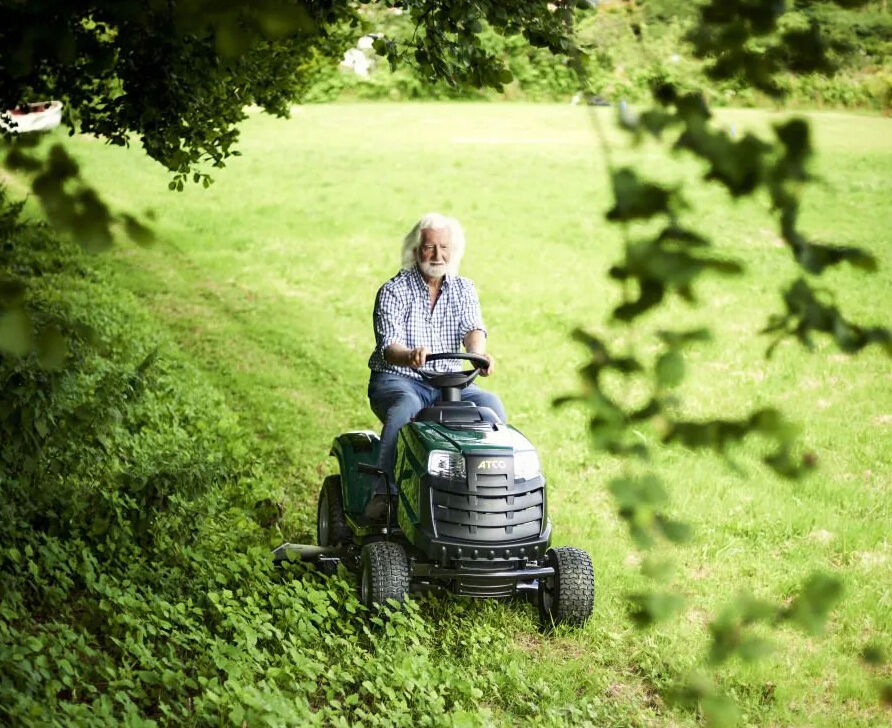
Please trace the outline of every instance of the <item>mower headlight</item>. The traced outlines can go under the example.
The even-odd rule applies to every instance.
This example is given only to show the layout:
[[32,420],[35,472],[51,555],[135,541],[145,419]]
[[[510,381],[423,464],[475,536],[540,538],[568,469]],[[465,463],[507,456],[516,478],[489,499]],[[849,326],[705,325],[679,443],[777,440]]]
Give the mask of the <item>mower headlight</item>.
[[428,460],[428,471],[431,475],[435,475],[441,477],[455,479],[466,479],[466,470],[465,461],[460,453],[439,450],[435,450],[430,452]]
[[536,452],[531,450],[529,451],[516,452],[514,456],[514,470],[515,478],[525,480],[539,476],[541,472],[541,466]]

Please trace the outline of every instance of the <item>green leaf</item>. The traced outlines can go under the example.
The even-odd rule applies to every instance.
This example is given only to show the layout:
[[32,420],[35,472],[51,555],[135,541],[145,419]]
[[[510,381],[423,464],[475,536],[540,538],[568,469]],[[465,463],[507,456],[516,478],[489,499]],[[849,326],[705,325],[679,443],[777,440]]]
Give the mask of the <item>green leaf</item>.
[[763,658],[774,652],[774,645],[769,641],[760,637],[750,636],[741,640],[740,644],[736,650],[742,660],[746,662],[752,662]]
[[808,633],[815,635],[821,633],[831,610],[842,597],[843,587],[841,580],[833,575],[817,572],[809,576],[799,593],[795,598],[791,606],[782,613],[782,618],[790,621]]
[[313,31],[315,24],[306,9],[299,3],[274,2],[260,8],[257,12],[257,19],[261,32],[267,39],[274,40],[280,39],[296,33],[309,33]]
[[0,315],[0,351],[21,357],[28,353],[32,344],[32,332],[30,315],[22,309],[13,309]]
[[49,325],[40,330],[36,337],[36,346],[38,361],[43,368],[53,370],[61,369],[68,354],[68,342],[57,325]]
[[223,58],[232,59],[245,54],[250,47],[251,39],[249,32],[240,26],[236,18],[230,13],[216,26],[214,38],[216,52]]
[[[622,304],[613,310],[612,316],[617,320],[626,322],[630,321],[656,306],[663,300],[667,288],[662,282],[642,277],[639,284],[639,296],[636,300]],[[617,271],[623,269],[613,268],[610,272],[615,278]]]
[[631,477],[615,478],[609,482],[608,487],[620,507],[634,507],[640,505],[658,505],[666,502],[668,497],[658,478],[651,474],[638,477]]
[[871,666],[879,666],[885,663],[885,655],[881,646],[873,643],[868,643],[863,648],[860,654],[862,661]]
[[19,145],[14,145],[7,153],[4,160],[4,164],[9,170],[16,171],[35,172],[41,169],[43,165],[40,159],[26,153],[19,148]]
[[651,556],[647,556],[642,563],[641,570],[642,574],[647,577],[656,581],[666,582],[670,579],[674,570],[674,563],[670,560],[661,560]]
[[677,117],[659,110],[651,109],[640,114],[638,118],[638,125],[655,137],[659,138],[664,130],[668,127],[679,123]]
[[683,331],[677,331],[661,330],[657,332],[657,336],[665,343],[669,346],[674,348],[683,346],[693,342],[701,342],[710,341],[712,337],[710,331],[705,328]]
[[671,350],[662,354],[658,359],[655,366],[655,374],[659,385],[665,387],[674,387],[681,383],[684,377],[684,360],[679,351]]
[[810,138],[810,130],[808,122],[802,118],[794,118],[782,124],[778,124],[774,127],[776,135],[784,147],[784,155],[780,162],[781,167],[778,171],[785,177],[801,180],[809,179],[805,166],[812,154],[812,148]]
[[691,527],[687,524],[683,522],[674,520],[658,515],[655,520],[656,525],[665,537],[670,541],[677,543],[687,542],[691,537]]
[[658,214],[665,214],[669,212],[669,204],[672,194],[670,190],[658,185],[640,181],[635,171],[629,168],[623,168],[612,173],[612,182],[615,199],[615,205],[607,214],[607,219],[613,221],[626,221],[643,218],[648,218]]
[[784,337],[795,336],[804,346],[812,347],[812,332],[822,332],[832,336],[841,350],[848,353],[857,353],[870,344],[876,344],[882,347],[888,355],[892,357],[892,333],[885,327],[863,327],[846,320],[836,306],[822,303],[805,280],[800,278],[782,295],[786,308],[786,313],[773,315],[761,333],[779,333],[765,354],[769,357],[777,345]]
[[13,278],[0,278],[0,307],[7,309],[16,308],[20,308],[25,296],[26,286],[23,281]]
[[685,149],[709,162],[710,167],[704,179],[719,181],[734,197],[751,194],[762,182],[764,175],[765,158],[772,148],[753,134],[747,134],[740,141],[734,142],[726,132],[712,130],[705,126],[699,125],[693,126],[689,125],[674,144],[677,149]]
[[645,628],[666,620],[675,615],[683,605],[683,599],[679,594],[672,592],[642,592],[628,595],[630,617],[638,628]]
[[480,724],[475,714],[465,710],[461,710],[452,714],[450,724],[455,728],[474,728]]
[[705,247],[709,245],[709,241],[704,237],[693,231],[671,224],[661,231],[656,239],[657,243],[680,243],[685,246],[696,247]]
[[230,710],[228,716],[231,723],[236,726],[241,726],[245,719],[245,711],[243,705],[236,703]]
[[738,724],[740,715],[735,702],[726,696],[714,693],[704,697],[700,702],[700,706],[707,724],[711,728],[732,728]]
[[125,230],[129,238],[138,245],[147,246],[154,242],[155,238],[154,231],[129,214],[122,215],[125,222]]

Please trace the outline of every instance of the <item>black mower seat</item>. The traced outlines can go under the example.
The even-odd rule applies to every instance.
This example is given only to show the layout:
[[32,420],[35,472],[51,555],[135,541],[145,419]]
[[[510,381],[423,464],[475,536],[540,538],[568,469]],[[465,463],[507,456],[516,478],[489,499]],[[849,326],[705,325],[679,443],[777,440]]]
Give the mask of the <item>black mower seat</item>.
[[502,422],[491,408],[477,406],[474,402],[464,401],[446,402],[438,399],[434,404],[419,411],[414,419],[418,422],[432,422],[452,427],[466,427],[470,429],[496,429]]

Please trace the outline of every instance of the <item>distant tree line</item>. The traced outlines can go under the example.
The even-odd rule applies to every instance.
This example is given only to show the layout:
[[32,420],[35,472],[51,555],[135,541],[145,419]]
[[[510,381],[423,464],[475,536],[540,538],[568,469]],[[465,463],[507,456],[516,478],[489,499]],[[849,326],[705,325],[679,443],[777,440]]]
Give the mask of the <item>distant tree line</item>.
[[[697,22],[696,4],[672,0],[604,1],[595,8],[576,11],[576,40],[587,55],[584,63],[596,94],[609,103],[647,101],[653,83],[664,79],[687,89],[701,91],[711,104],[752,106],[775,103],[770,97],[737,78],[715,79],[705,74],[703,63],[686,52],[685,36]],[[778,81],[785,91],[785,103],[790,106],[885,109],[892,107],[892,16],[881,2],[841,6],[831,2],[796,2],[786,22],[808,27],[813,23],[821,27],[827,67],[780,74]],[[505,98],[529,100],[569,100],[581,89],[568,59],[531,45],[520,35],[503,35],[484,24],[481,30],[481,42],[488,51],[502,60],[513,78],[501,91],[470,86],[458,87],[443,80],[432,83],[405,67],[391,69],[387,63],[378,63],[367,79],[334,65],[325,68],[306,90],[304,101],[321,102],[343,99],[394,99]],[[383,34],[399,43],[412,37],[415,24],[407,14],[368,4],[361,12],[364,29],[371,34]],[[374,62],[374,51],[367,52]]]

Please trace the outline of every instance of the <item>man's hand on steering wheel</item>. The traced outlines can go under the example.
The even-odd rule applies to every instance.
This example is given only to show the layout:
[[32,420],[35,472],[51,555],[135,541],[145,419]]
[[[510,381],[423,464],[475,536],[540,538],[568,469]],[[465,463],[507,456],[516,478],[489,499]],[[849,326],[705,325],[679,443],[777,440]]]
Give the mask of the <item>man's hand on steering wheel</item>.
[[485,377],[491,375],[494,371],[494,366],[495,364],[494,359],[491,355],[486,353],[479,354],[483,357],[489,362],[488,368],[480,370],[480,374]]
[[[406,352],[408,366],[417,370],[424,366],[427,362],[428,358],[431,354],[430,350],[426,347],[420,346]],[[489,363],[486,369],[478,367],[480,375],[484,376],[488,376],[492,374],[494,370],[494,358],[490,355],[485,353],[467,352],[483,358]]]
[[408,360],[407,362],[408,366],[417,370],[426,364],[427,356],[431,353],[426,347],[420,346],[408,351]]

